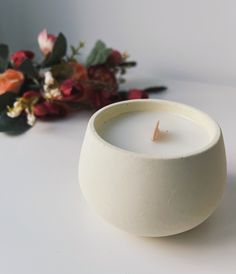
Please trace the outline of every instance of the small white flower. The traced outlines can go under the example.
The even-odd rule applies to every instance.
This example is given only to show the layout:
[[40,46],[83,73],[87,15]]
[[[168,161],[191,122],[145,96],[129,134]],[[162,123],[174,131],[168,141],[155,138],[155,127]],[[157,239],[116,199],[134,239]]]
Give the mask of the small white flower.
[[129,52],[126,52],[126,51],[122,53],[122,57],[125,61],[126,60],[131,56],[127,53]]
[[44,82],[46,86],[53,85],[55,81],[53,77],[51,72],[50,71],[46,71],[48,72],[45,72],[44,77],[45,77]]
[[13,107],[8,109],[7,116],[10,116],[8,117],[13,118],[17,117],[22,113],[23,109],[22,104],[18,101],[16,101],[13,105]]
[[43,85],[44,91],[44,97],[48,99],[56,99],[62,97],[62,94],[57,86],[55,79],[53,77],[51,72],[50,71],[46,71],[44,75],[45,79],[44,80],[44,87]]
[[30,112],[28,108],[26,109],[25,109],[27,116],[27,124],[31,126],[33,126],[35,123],[36,119],[35,115],[31,112]]
[[50,92],[51,96],[54,98],[61,97],[62,95],[59,89],[57,88],[53,88],[55,89],[51,89]]
[[57,88],[51,88],[45,85],[44,86],[44,97],[48,99],[56,99],[62,97],[62,95],[59,89]]

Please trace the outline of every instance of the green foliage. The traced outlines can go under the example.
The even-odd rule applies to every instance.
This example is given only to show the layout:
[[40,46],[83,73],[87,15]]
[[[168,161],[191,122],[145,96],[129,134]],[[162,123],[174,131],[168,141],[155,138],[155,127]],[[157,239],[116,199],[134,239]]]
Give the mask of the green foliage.
[[0,95],[0,111],[2,111],[6,109],[8,105],[9,106],[12,106],[16,99],[17,95],[15,93],[11,92],[7,92],[2,95]]
[[42,65],[42,67],[49,67],[59,63],[64,56],[66,55],[67,49],[67,42],[65,36],[61,33],[60,33],[57,38],[54,45],[52,53],[45,59]]
[[77,60],[75,59],[76,57],[76,56],[80,54],[80,51],[83,47],[84,49],[85,44],[82,40],[77,47],[72,46],[72,45],[70,46],[71,52],[71,57],[70,55],[69,60]]
[[21,134],[28,130],[31,126],[30,127],[27,123],[27,119],[25,115],[21,115],[15,118],[8,117],[7,112],[7,110],[4,110],[0,112],[0,132],[5,132],[12,135],[16,135]]
[[19,70],[23,73],[30,78],[34,79],[38,78],[38,73],[36,69],[33,65],[31,61],[29,59],[25,59],[23,63],[19,66],[18,70]]
[[4,44],[0,44],[0,73],[4,72],[7,69],[9,60],[9,50],[8,46]]
[[109,55],[111,54],[112,50],[112,49],[106,47],[105,43],[100,40],[98,40],[95,45],[88,57],[86,61],[86,66],[88,67],[94,65],[104,64],[106,61]]

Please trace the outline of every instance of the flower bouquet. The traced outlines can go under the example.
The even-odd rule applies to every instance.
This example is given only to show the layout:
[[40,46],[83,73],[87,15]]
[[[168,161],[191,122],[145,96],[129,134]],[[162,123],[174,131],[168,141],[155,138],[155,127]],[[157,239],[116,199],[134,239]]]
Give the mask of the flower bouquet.
[[166,88],[161,86],[142,90],[138,89],[133,89],[126,91],[119,91],[119,84],[124,82],[124,76],[128,68],[134,67],[136,62],[127,60],[129,57],[127,53],[123,53],[108,47],[101,40],[97,41],[87,58],[85,64],[78,62],[77,58],[84,45],[83,41],[79,43],[78,47],[70,46],[70,54],[67,50],[67,40],[61,32],[58,36],[48,34],[47,30],[43,30],[38,36],[38,44],[44,58],[40,63],[35,61],[35,55],[33,52],[24,50],[18,51],[10,55],[8,46],[4,44],[0,44],[0,131],[12,134],[19,134],[24,132],[35,124],[36,118],[46,120],[63,117],[67,114],[87,108],[95,110],[112,103],[124,100],[147,98],[149,92],[163,91]]

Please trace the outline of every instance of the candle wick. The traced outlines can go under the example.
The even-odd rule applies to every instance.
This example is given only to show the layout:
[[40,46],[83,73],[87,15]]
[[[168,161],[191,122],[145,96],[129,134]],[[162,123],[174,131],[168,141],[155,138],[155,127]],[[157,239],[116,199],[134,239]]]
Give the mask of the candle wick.
[[156,126],[153,132],[152,141],[155,142],[159,139],[161,131],[160,133],[159,125],[160,125],[159,119],[156,124]]

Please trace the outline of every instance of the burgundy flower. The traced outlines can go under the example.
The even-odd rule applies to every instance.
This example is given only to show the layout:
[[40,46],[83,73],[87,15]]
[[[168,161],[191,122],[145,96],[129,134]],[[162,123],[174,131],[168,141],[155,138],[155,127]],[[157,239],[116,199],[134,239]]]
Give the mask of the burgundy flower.
[[63,95],[62,101],[64,99],[70,100],[77,101],[83,98],[84,92],[85,92],[84,89],[83,85],[78,82],[71,79],[66,79],[68,80],[63,81],[61,85],[60,86],[60,90]]
[[87,71],[85,67],[81,64],[77,62],[73,61],[69,62],[69,65],[72,69],[72,73],[71,77],[73,80],[82,81],[80,80],[84,81],[87,80]]
[[100,90],[102,91],[96,91],[91,94],[91,99],[92,107],[96,109],[99,109],[105,106],[115,102],[119,101],[119,97],[118,97],[117,93],[113,93],[109,91],[105,90]]
[[50,118],[61,117],[65,116],[67,112],[65,107],[64,107],[60,104],[52,102],[45,101],[41,103],[35,105],[33,109],[33,112],[36,117],[43,118]]
[[102,90],[104,89],[112,91],[116,91],[118,87],[115,75],[114,74],[107,66],[101,65],[95,65],[97,66],[92,66],[88,68],[88,76],[90,80],[92,87],[92,89],[96,89]]
[[112,50],[111,54],[109,55],[107,59],[107,63],[110,65],[119,65],[122,61],[122,56],[120,52],[116,50]]
[[70,96],[72,92],[74,83],[75,82],[71,79],[67,79],[69,80],[65,80],[60,86],[60,90],[64,96]]
[[149,97],[148,93],[143,90],[137,89],[132,89],[128,91],[128,95],[127,98],[128,100],[137,99],[145,99]]
[[20,66],[26,59],[30,59],[31,60],[33,59],[35,55],[34,54],[32,51],[28,51],[20,50],[22,51],[18,51],[11,55],[11,60],[16,67]]

